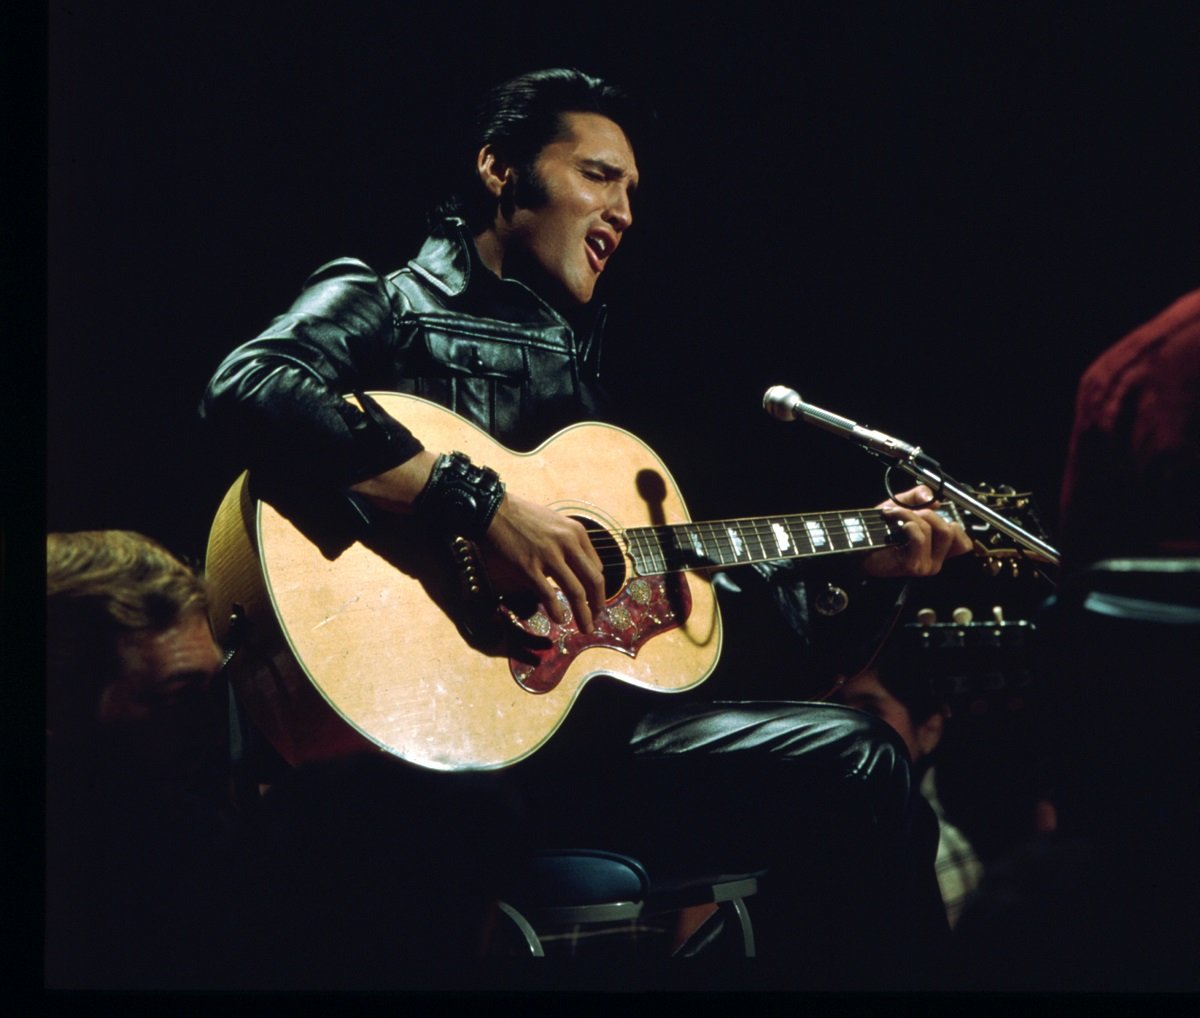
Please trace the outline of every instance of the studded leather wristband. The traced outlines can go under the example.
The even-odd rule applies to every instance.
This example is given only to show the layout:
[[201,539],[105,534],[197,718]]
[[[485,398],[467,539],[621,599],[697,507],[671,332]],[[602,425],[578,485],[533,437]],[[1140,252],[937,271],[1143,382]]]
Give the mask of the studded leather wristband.
[[428,482],[415,502],[414,508],[418,518],[437,531],[474,540],[483,537],[505,496],[505,486],[495,471],[487,467],[474,466],[465,454],[457,451],[437,457]]

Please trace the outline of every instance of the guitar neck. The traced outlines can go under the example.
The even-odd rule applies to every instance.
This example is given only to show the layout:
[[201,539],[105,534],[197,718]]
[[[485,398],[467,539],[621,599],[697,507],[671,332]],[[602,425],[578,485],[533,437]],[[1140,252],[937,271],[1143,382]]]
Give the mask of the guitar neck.
[[[896,543],[898,529],[878,508],[750,518],[631,528],[623,532],[627,548],[637,573],[642,576],[787,559],[797,559],[867,550]],[[952,504],[937,509],[947,521],[961,525],[961,519]]]

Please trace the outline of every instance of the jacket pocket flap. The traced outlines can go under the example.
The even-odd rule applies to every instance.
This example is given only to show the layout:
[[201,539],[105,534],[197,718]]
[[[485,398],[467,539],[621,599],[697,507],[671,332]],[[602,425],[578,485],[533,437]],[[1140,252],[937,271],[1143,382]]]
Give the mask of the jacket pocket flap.
[[519,343],[495,339],[466,336],[431,330],[425,333],[426,348],[432,360],[445,367],[449,373],[489,378],[520,380],[528,375],[523,348]]

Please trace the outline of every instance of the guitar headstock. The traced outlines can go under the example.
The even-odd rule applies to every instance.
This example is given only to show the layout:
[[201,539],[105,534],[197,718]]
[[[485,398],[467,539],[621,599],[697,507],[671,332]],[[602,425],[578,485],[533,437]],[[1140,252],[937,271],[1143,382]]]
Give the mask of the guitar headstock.
[[977,715],[993,709],[1019,710],[1032,682],[1032,665],[1037,627],[1028,619],[1006,620],[1001,606],[994,606],[991,619],[976,620],[968,607],[955,607],[952,621],[937,621],[933,609],[925,608],[916,613],[917,621],[905,624],[898,637],[908,666],[923,677],[946,703]]
[[[1002,571],[1017,575],[1024,565],[1032,563],[1040,565],[1052,564],[1052,560],[1037,551],[1020,546],[1012,538],[998,530],[994,525],[964,509],[959,509],[960,521],[973,543],[975,552],[983,559],[985,566],[992,575],[999,575]],[[993,486],[985,482],[970,489],[970,493],[987,507],[1038,538],[1048,541],[1048,535],[1040,519],[1032,493],[1018,491],[1010,485]]]

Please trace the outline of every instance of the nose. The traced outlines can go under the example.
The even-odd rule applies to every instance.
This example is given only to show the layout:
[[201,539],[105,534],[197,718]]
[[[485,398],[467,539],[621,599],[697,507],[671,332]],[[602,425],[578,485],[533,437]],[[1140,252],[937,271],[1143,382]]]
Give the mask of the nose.
[[615,195],[605,213],[603,218],[620,233],[632,226],[633,218],[632,207],[629,194],[624,187],[615,188]]

